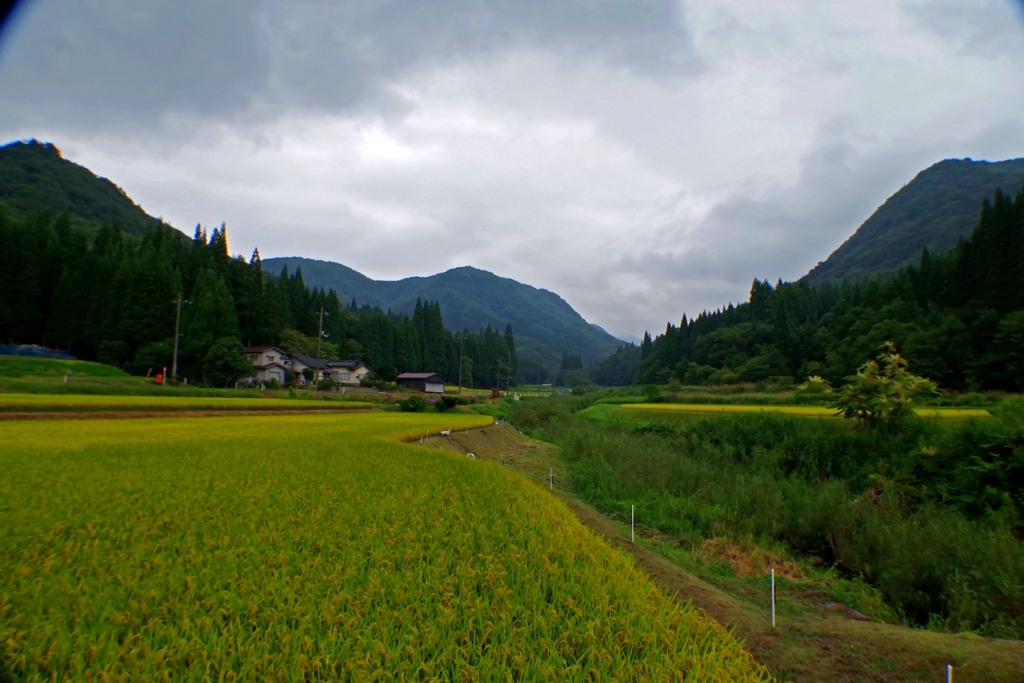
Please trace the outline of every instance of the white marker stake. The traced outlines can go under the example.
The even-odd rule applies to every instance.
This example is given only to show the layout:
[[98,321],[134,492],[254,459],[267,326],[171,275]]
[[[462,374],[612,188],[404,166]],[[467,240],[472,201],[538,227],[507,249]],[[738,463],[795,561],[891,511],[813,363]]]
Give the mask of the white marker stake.
[[549,490],[553,490],[553,468],[549,468]]
[[635,515],[634,508],[635,506],[631,504],[631,542],[635,543]]
[[947,664],[946,671],[946,679],[947,683],[953,683],[954,677],[954,668],[952,664]]
[[776,624],[776,610],[775,585],[774,568],[771,568],[771,625],[774,630]]

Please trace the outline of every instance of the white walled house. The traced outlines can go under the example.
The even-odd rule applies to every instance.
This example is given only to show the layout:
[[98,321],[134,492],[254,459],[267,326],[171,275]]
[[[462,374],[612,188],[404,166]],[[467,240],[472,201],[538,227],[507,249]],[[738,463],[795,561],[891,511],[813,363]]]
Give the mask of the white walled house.
[[286,383],[286,374],[291,365],[291,358],[278,347],[266,346],[264,347],[246,347],[245,352],[256,369],[254,376],[256,381],[263,382],[277,381],[282,385]]
[[330,378],[338,384],[355,386],[360,384],[361,380],[370,372],[370,367],[366,364],[357,360],[332,360],[327,362],[328,370]]
[[256,368],[256,381],[269,381],[276,378],[281,384],[286,384],[286,372],[290,372],[294,381],[300,384],[308,383],[302,372],[307,369],[313,370],[313,380],[330,379],[341,386],[359,386],[362,379],[370,373],[371,369],[366,363],[356,360],[322,360],[303,354],[287,354],[277,347],[247,347],[245,351]]

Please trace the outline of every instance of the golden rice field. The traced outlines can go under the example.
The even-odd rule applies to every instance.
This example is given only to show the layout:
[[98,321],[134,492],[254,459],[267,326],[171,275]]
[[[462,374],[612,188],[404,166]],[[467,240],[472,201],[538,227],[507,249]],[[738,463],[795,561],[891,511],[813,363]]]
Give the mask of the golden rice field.
[[[809,417],[837,417],[837,411],[833,408],[818,406],[715,404],[654,403],[621,404],[621,409],[658,412],[719,413],[762,412],[776,412],[791,415]],[[989,417],[990,413],[986,409],[973,408],[923,407],[914,409],[919,416],[935,419],[961,419],[983,417]]]
[[497,465],[400,442],[427,432],[480,426],[490,419],[464,414],[379,413],[118,420],[10,421],[2,424],[0,496],[0,672],[16,680],[154,681],[241,680],[665,680],[748,681],[768,678],[720,625],[665,597],[621,554],[587,531],[553,496]]
[[296,399],[170,396],[95,395],[83,394],[38,394],[0,393],[0,412],[171,412],[207,410],[212,411],[289,411],[363,409],[372,408],[373,404],[363,401],[351,400],[306,400]]

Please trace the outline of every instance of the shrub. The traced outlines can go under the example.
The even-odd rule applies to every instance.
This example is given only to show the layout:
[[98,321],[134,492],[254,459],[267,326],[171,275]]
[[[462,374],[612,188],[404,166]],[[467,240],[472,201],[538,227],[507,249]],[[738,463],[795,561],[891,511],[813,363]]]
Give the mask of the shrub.
[[820,376],[815,375],[808,377],[806,381],[798,387],[798,395],[824,395],[832,393],[832,388],[829,382]]
[[398,404],[401,410],[405,412],[423,412],[427,406],[426,400],[422,396],[415,394],[403,399],[399,400]]
[[871,360],[864,364],[842,389],[834,406],[847,418],[857,419],[863,426],[878,428],[893,429],[902,421],[914,415],[911,405],[916,398],[926,394],[934,394],[937,388],[933,382],[909,372],[907,362],[898,352],[894,343],[890,341],[883,344],[883,351],[876,360]]
[[435,406],[439,412],[446,412],[458,405],[459,401],[456,397],[450,396],[442,396],[437,399]]

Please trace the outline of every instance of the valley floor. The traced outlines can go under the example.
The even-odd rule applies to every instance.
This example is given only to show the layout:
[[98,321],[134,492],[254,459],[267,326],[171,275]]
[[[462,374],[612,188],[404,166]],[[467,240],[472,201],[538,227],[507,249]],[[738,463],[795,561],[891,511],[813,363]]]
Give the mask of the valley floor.
[[731,629],[750,653],[783,681],[945,681],[947,664],[953,664],[957,683],[973,681],[1024,681],[1024,642],[986,639],[971,635],[951,635],[873,622],[841,604],[827,601],[821,591],[807,590],[778,598],[790,606],[776,628],[771,628],[766,587],[763,604],[754,604],[749,596],[732,595],[690,573],[654,548],[660,541],[651,535],[631,543],[629,529],[559,490],[559,484],[569,478],[554,446],[523,437],[512,425],[505,424],[422,439],[422,446],[468,454],[516,469],[545,488],[551,488],[589,529],[632,556],[636,562],[667,594],[689,601]]

